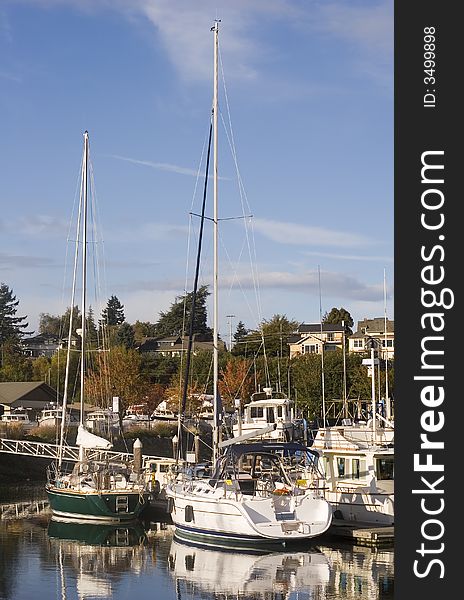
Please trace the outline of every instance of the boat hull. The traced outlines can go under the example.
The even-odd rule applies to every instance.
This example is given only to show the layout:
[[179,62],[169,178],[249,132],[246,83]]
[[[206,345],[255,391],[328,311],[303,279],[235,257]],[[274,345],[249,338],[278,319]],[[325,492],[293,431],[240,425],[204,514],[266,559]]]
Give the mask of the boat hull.
[[371,493],[364,490],[353,490],[346,491],[330,491],[326,492],[326,497],[333,507],[335,517],[339,515],[344,520],[351,522],[358,522],[382,525],[394,525],[394,496],[391,494]]
[[310,493],[297,497],[256,497],[235,499],[235,494],[228,498],[222,497],[222,490],[217,490],[221,497],[214,498],[215,492],[211,492],[208,499],[205,494],[198,494],[183,492],[180,485],[165,489],[169,500],[171,516],[178,536],[191,541],[203,541],[209,538],[240,545],[275,542],[284,542],[314,538],[323,534],[330,526],[332,519],[332,509],[329,503],[319,496]]
[[90,522],[117,523],[129,522],[137,519],[146,505],[146,498],[138,492],[121,490],[113,491],[87,491],[66,489],[65,490],[49,485],[45,488],[53,515],[65,519],[76,520]]

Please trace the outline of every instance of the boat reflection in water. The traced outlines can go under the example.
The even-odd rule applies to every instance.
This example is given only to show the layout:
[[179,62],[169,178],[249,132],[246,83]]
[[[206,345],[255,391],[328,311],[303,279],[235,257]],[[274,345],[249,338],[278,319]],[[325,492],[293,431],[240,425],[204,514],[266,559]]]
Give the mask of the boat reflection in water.
[[[48,524],[47,553],[55,567],[42,572],[53,576],[44,586],[44,597],[66,600],[127,599],[128,589],[141,599],[163,597],[179,600],[210,600],[224,598],[239,600],[294,600],[298,598],[320,600],[394,600],[394,566],[392,550],[339,544],[334,545],[326,539],[314,546],[304,543],[278,551],[260,548],[240,551],[196,545],[176,538],[174,524],[149,522],[126,526],[52,521]],[[10,600],[29,600],[30,596],[11,596]],[[57,576],[61,585],[56,589]]]
[[61,576],[61,600],[66,600],[67,594],[75,586],[79,600],[90,598],[112,598],[114,593],[113,586],[115,581],[128,571],[141,571],[146,560],[144,545],[146,538],[145,530],[141,524],[135,524],[130,526],[69,522],[52,519],[47,527],[50,544],[56,548],[57,569]]
[[292,592],[314,594],[317,587],[322,593],[330,577],[330,564],[325,554],[315,548],[308,548],[303,551],[260,553],[243,552],[239,553],[196,546],[179,541],[174,536],[168,559],[168,568],[175,581],[178,593],[183,591],[194,597],[210,597],[203,594],[219,594],[224,597],[261,599],[278,598],[282,600],[289,598]]

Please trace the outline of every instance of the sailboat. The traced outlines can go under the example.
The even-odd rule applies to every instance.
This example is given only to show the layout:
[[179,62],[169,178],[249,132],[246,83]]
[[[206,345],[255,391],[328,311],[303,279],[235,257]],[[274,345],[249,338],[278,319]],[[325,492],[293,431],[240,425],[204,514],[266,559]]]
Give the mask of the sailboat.
[[85,130],[81,177],[80,196],[74,262],[74,268],[68,338],[63,404],[62,409],[65,414],[67,406],[73,313],[75,302],[76,278],[80,247],[82,251],[82,327],[76,332],[81,336],[80,363],[80,415],[76,443],[79,448],[79,458],[72,471],[67,471],[63,459],[63,452],[66,442],[66,426],[65,419],[61,419],[61,427],[57,461],[51,464],[47,471],[46,491],[54,518],[90,521],[120,523],[136,519],[144,507],[146,499],[144,481],[140,466],[110,462],[100,453],[112,447],[112,442],[88,431],[84,425],[85,374],[86,370],[86,322],[87,222],[89,177],[89,135]]
[[175,526],[175,534],[179,539],[217,546],[242,547],[275,544],[281,545],[291,541],[313,538],[322,534],[329,528],[332,518],[332,509],[324,497],[321,482],[321,474],[313,462],[312,485],[301,487],[291,477],[282,457],[264,443],[241,443],[247,441],[247,434],[221,442],[219,412],[220,399],[218,393],[218,287],[217,226],[218,222],[217,199],[217,143],[218,97],[217,87],[218,73],[218,21],[212,29],[214,33],[214,85],[213,108],[214,156],[214,219],[213,358],[213,406],[214,410],[213,429],[213,472],[209,478],[195,478],[186,474],[181,474],[165,488],[172,520]]

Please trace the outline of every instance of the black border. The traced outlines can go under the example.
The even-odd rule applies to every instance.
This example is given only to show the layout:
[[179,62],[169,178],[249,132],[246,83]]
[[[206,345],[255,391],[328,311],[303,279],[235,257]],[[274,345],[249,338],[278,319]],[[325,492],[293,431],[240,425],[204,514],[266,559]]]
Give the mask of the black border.
[[[464,533],[462,503],[464,486],[460,480],[460,441],[464,439],[464,420],[461,413],[463,387],[459,376],[464,367],[461,357],[464,353],[464,326],[460,318],[459,280],[464,232],[461,206],[464,202],[460,175],[464,170],[461,160],[463,145],[460,90],[463,68],[461,64],[464,26],[458,15],[459,3],[410,0],[395,2],[395,162],[395,426],[395,597],[402,600],[414,594],[421,600],[461,597],[463,584],[458,574],[461,569],[458,545]],[[421,340],[427,333],[421,328],[421,315],[426,311],[421,302],[421,269],[425,266],[420,254],[423,245],[430,249],[435,243],[442,244],[445,252],[443,261],[434,263],[445,268],[445,279],[442,285],[455,291],[455,305],[443,311],[445,320],[443,350],[445,400],[441,408],[445,416],[445,428],[434,437],[445,442],[445,450],[434,452],[434,462],[444,461],[445,472],[430,475],[444,475],[443,495],[445,507],[440,517],[445,527],[443,536],[438,542],[428,542],[430,548],[437,548],[440,542],[444,543],[444,551],[427,557],[443,560],[444,577],[440,579],[441,567],[434,565],[427,576],[420,578],[414,574],[413,566],[416,559],[422,559],[420,570],[425,571],[426,560],[416,553],[422,541],[421,527],[428,517],[421,509],[420,496],[411,491],[421,487],[420,473],[414,472],[413,455],[420,451],[421,415],[426,409],[421,402],[420,391],[424,383],[413,380],[419,374],[421,362]],[[430,150],[444,150],[444,208],[445,223],[441,232],[445,240],[437,241],[438,233],[425,230],[421,225],[421,195],[425,188],[421,181],[421,154]],[[434,27],[436,31],[436,82],[432,87],[424,84],[424,27]],[[424,98],[427,88],[435,91],[436,98],[435,107],[424,107]]]

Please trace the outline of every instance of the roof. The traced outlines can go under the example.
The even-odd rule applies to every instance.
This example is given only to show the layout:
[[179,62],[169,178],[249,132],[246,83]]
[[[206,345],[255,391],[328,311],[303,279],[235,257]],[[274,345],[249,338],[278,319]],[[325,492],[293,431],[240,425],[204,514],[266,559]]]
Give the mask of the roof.
[[340,324],[326,323],[309,323],[302,323],[298,328],[298,333],[302,334],[305,333],[316,333],[321,332],[321,327],[323,332],[342,332],[346,329]]
[[296,442],[254,442],[252,443],[239,443],[230,445],[227,450],[227,454],[237,457],[247,453],[262,453],[264,452],[274,454],[277,452],[282,452],[284,456],[291,456],[297,453],[303,453],[307,452],[313,454],[313,451],[303,444]]
[[56,401],[57,397],[57,392],[45,382],[0,382],[0,403],[5,405],[16,406],[27,404],[28,407],[35,408],[43,408],[45,404]]
[[[377,318],[369,319],[366,318],[361,321],[358,321],[357,328],[357,333],[367,333],[368,335],[384,333],[385,331],[385,317],[375,317]],[[386,319],[386,326],[387,332],[394,333],[394,321]]]

